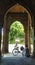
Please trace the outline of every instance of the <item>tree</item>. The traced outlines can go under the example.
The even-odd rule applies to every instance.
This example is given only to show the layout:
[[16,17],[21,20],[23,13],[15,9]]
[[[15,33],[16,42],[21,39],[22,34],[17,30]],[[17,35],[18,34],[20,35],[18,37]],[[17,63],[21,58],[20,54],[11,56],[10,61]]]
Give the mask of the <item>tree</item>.
[[17,38],[23,39],[24,37],[24,28],[22,24],[18,21],[15,21],[12,25],[11,23],[9,34],[9,41],[10,43],[14,43],[16,38],[19,37]]

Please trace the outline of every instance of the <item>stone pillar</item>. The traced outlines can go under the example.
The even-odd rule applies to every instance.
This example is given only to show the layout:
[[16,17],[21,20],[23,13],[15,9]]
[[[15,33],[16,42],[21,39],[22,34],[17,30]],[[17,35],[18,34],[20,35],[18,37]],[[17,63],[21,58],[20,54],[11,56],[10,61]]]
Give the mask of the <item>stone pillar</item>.
[[8,29],[7,25],[4,25],[3,32],[3,50],[2,48],[3,53],[8,53]]
[[0,62],[1,60],[1,33],[2,27],[0,25]]
[[34,28],[34,38],[33,49],[33,56],[35,59],[35,26]]
[[25,45],[27,49],[26,52],[27,52],[27,56],[30,56],[30,37],[29,33],[30,35],[29,28],[29,23],[28,20],[25,24]]
[[33,28],[33,33],[34,31],[33,36],[33,54],[32,55],[34,59],[35,57],[35,17],[34,15],[34,20],[32,24]]

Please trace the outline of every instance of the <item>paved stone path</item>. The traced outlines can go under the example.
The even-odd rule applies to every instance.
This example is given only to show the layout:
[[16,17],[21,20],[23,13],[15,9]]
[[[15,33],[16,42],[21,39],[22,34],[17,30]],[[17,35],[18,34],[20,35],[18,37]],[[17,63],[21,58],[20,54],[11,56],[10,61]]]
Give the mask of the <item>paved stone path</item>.
[[[12,51],[14,47],[14,44],[13,46],[11,45],[8,46],[9,53],[8,54],[4,54],[2,57],[2,61],[1,61],[0,65],[35,65],[35,59],[30,58],[22,56],[22,54],[20,52],[17,56],[13,56]],[[21,46],[23,45],[19,45],[19,49]]]
[[13,56],[10,52],[9,54],[5,54],[2,58],[2,63],[1,61],[0,65],[35,65],[35,59],[30,58],[22,56],[22,54],[18,54],[17,56]]

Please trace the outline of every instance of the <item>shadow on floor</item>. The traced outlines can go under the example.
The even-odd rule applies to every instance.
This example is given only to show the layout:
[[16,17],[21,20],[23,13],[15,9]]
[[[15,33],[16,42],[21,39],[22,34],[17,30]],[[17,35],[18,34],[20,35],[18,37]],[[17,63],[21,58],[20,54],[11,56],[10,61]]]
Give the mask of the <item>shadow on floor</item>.
[[25,57],[20,54],[16,56],[14,56],[11,54],[5,54],[2,58],[2,60],[0,64],[1,65],[35,65],[35,59],[30,58],[26,57]]

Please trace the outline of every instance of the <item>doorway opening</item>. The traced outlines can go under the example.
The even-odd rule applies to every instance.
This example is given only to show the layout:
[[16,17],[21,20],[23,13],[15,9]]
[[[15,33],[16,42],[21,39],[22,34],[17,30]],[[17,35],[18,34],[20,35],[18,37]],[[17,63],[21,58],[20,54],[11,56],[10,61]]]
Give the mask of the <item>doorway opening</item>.
[[16,21],[13,22],[10,26],[9,32],[8,43],[9,44],[8,47],[8,51],[11,52],[12,52],[13,49],[17,41],[18,43],[19,49],[20,51],[20,47],[23,46],[25,47],[25,36],[24,27],[21,22],[16,20]]

